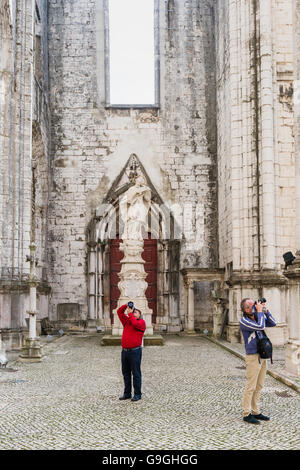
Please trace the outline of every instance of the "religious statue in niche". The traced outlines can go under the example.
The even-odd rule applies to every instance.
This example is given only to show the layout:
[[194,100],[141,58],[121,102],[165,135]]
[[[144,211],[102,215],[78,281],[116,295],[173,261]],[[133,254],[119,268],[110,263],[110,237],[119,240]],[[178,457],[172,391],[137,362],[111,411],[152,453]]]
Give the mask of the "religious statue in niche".
[[145,178],[142,176],[138,176],[135,181],[135,184],[126,191],[120,202],[120,212],[124,225],[123,233],[121,238],[124,240],[143,240],[142,228],[144,228],[147,234],[147,217],[151,202],[151,190],[146,184]]

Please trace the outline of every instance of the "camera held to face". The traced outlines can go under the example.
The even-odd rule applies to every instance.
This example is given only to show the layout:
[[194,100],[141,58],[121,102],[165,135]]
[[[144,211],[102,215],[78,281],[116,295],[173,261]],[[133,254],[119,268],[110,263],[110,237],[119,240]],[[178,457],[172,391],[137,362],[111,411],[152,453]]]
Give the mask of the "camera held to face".
[[[256,313],[257,311],[256,305],[259,304],[265,304],[267,302],[266,298],[262,297],[263,298],[258,299],[258,301],[255,301],[253,306],[252,307],[252,313]],[[266,309],[264,305],[262,311],[266,311]]]

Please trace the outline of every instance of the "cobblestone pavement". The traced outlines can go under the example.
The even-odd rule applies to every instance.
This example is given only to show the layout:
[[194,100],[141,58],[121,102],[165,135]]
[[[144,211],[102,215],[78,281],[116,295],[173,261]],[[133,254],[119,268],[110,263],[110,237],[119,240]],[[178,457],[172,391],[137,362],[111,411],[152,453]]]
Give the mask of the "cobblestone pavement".
[[[284,377],[292,382],[297,386],[300,387],[300,378],[286,371],[285,364],[285,347],[281,347],[275,346],[273,349],[273,365],[269,366],[271,370],[280,374]],[[219,342],[228,346],[229,345],[231,349],[233,349],[241,354],[245,355],[245,347],[243,344],[237,343],[230,344],[226,341],[222,341],[218,340]]]
[[36,364],[15,363],[9,366],[17,371],[0,371],[0,449],[164,449],[168,450],[205,449],[296,449],[300,447],[300,405],[299,394],[271,377],[267,376],[261,399],[263,412],[271,416],[271,421],[262,423],[258,426],[246,424],[242,420],[241,400],[245,381],[245,371],[243,361],[202,337],[167,337],[164,346],[149,346],[144,348],[142,365],[143,377],[143,399],[136,403],[117,400],[124,390],[120,366],[120,347],[101,347],[99,336],[65,336],[45,346],[43,362]]
[[[286,351],[284,347],[273,346],[273,365],[270,366],[269,369],[271,372],[278,374],[283,378],[288,380],[290,384],[292,383],[295,389],[300,389],[300,377],[294,375],[288,372],[287,372],[285,364],[285,355]],[[217,344],[222,345],[225,349],[228,348],[232,351],[234,351],[239,354],[245,357],[245,349],[244,344],[238,343],[229,343],[222,339],[218,339],[210,337],[209,339]]]

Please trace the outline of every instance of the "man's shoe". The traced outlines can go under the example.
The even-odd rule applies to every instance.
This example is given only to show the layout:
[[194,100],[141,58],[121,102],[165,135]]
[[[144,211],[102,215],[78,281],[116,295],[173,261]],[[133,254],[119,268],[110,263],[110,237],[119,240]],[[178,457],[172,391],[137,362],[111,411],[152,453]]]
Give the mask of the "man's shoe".
[[134,402],[135,402],[141,399],[141,395],[139,398],[139,396],[135,396],[130,400]]
[[260,413],[261,414],[255,415],[251,415],[258,420],[267,421],[271,420],[270,419],[269,417],[265,416],[264,415]]
[[120,397],[119,400],[126,400],[131,398],[131,396],[126,396],[124,395]]
[[243,421],[253,424],[260,424],[260,421],[257,419],[251,414],[250,414],[242,419],[245,420]]

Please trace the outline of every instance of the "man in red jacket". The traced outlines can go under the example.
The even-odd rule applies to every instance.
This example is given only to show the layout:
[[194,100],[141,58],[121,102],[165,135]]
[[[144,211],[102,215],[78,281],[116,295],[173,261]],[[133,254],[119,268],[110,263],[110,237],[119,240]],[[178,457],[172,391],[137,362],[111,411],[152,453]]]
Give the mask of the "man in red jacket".
[[[124,380],[124,393],[120,400],[125,400],[131,398],[132,380],[133,379],[134,396],[130,401],[137,401],[141,399],[141,388],[142,378],[141,371],[142,347],[142,343],[143,337],[146,327],[145,321],[141,317],[141,311],[126,304],[120,307],[117,311],[120,320],[124,328],[121,342],[122,348],[122,372]],[[124,314],[126,309],[127,309],[128,314]]]

